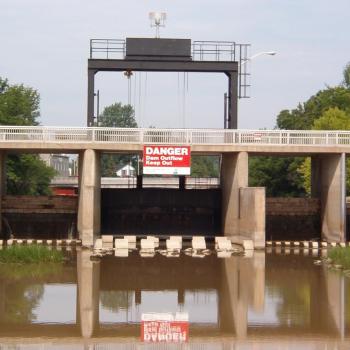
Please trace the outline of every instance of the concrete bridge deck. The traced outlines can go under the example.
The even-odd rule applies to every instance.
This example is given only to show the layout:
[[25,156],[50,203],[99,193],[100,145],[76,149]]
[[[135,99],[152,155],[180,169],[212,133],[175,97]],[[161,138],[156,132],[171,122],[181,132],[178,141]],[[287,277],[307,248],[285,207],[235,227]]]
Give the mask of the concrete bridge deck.
[[100,157],[102,152],[141,153],[144,145],[150,144],[177,145],[190,145],[192,154],[221,154],[221,224],[223,233],[235,240],[252,239],[257,247],[265,247],[265,188],[249,188],[248,183],[248,155],[303,155],[311,157],[311,180],[312,196],[320,199],[321,213],[322,238],[328,241],[342,242],[346,240],[346,156],[350,151],[350,131],[257,130],[197,129],[161,129],[80,127],[0,126],[0,198],[4,195],[1,191],[4,187],[4,168],[6,153],[16,152],[53,153],[79,153],[79,178],[78,231],[84,245],[91,246],[101,231],[101,192]]
[[77,153],[87,149],[92,149],[100,151],[131,152],[142,152],[143,144],[170,144],[191,145],[192,153],[213,153],[242,152],[272,154],[307,154],[330,153],[350,153],[350,131],[322,131],[286,130],[235,130],[213,129],[155,129],[129,128],[43,127],[0,126],[0,149],[13,151]]

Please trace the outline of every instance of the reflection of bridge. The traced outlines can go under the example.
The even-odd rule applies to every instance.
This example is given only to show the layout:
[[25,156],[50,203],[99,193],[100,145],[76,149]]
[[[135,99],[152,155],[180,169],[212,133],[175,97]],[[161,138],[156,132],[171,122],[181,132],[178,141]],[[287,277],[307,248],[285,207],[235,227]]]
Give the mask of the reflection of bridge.
[[[191,340],[210,339],[215,342],[221,342],[222,338],[238,341],[245,339],[255,340],[264,339],[268,336],[270,340],[296,336],[328,340],[342,339],[346,338],[347,322],[345,318],[346,306],[346,286],[344,276],[321,268],[315,270],[312,258],[300,256],[292,266],[287,256],[269,255],[265,262],[265,252],[255,252],[252,258],[238,256],[222,260],[212,256],[201,259],[186,257],[180,259],[163,257],[159,255],[148,259],[133,255],[126,259],[119,259],[108,258],[101,261],[90,261],[90,251],[84,250],[77,252],[77,305],[76,324],[69,325],[51,324],[0,324],[0,345],[4,337],[13,341],[25,338],[30,341],[37,337],[51,337],[61,342],[66,340],[80,342],[80,337],[93,338],[92,342],[122,341],[134,341],[138,339],[140,332],[139,324],[119,323],[104,323],[100,321],[99,313],[100,305],[100,292],[105,291],[134,291],[137,303],[142,304],[142,291],[150,289],[154,291],[178,290],[178,306],[183,302],[184,291],[197,291],[216,290],[218,298],[217,311],[218,316],[217,323],[204,324],[196,323],[190,325]],[[295,316],[296,308],[301,306],[295,298],[300,294],[293,285],[297,279],[303,292],[305,309],[297,320],[288,318],[288,310],[284,310],[274,325],[268,323],[271,310],[271,304],[267,313],[264,309],[270,293],[277,293],[281,307],[290,308],[291,313]],[[264,320],[259,326],[250,320],[248,310],[264,315]],[[71,282],[75,282],[74,275],[70,274]],[[5,315],[5,309],[0,310],[0,315]],[[5,293],[2,289],[0,284],[0,293]],[[3,294],[1,300],[6,300]],[[51,282],[56,282],[50,277]]]
[[[144,144],[171,144],[190,145],[193,154],[222,154],[221,174],[222,200],[222,231],[228,236],[243,236],[253,239],[256,246],[264,247],[265,233],[265,194],[262,188],[248,188],[248,155],[298,155],[311,157],[312,171],[312,195],[321,199],[322,238],[332,241],[344,241],[346,237],[345,158],[350,149],[350,132],[342,131],[306,131],[260,130],[154,129],[103,128],[84,128],[18,127],[0,127],[0,167],[4,169],[3,163],[6,152],[65,153],[79,153],[79,196],[78,229],[84,245],[92,245],[95,238],[100,232],[100,156],[101,152],[141,153]],[[1,172],[1,185],[4,181],[3,170]]]

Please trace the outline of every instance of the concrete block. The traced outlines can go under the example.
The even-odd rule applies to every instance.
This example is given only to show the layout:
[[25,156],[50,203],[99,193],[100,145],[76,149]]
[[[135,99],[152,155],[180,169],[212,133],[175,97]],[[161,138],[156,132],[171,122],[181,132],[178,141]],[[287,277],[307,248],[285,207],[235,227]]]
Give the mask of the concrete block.
[[41,244],[43,244],[43,240],[36,240],[36,243],[40,245]]
[[52,245],[53,241],[52,243],[52,240],[46,240],[46,244],[48,245]]
[[293,244],[293,246],[298,247],[300,246],[300,242],[298,241],[294,241]]
[[72,244],[72,240],[68,239],[65,241],[65,242],[67,246]]
[[0,246],[3,246],[3,240],[0,240]]
[[62,240],[56,240],[56,245],[62,245],[63,241],[62,243]]
[[245,250],[244,253],[244,258],[253,258],[254,254],[254,250]]
[[328,247],[328,243],[323,241],[322,240],[321,245],[323,248],[327,248]]
[[115,249],[114,255],[117,257],[128,257],[129,251],[130,250],[122,248],[120,249]]
[[135,250],[137,249],[136,244],[138,243],[134,242],[128,242],[128,249]]
[[314,247],[311,251],[311,253],[313,257],[317,257],[319,252],[319,250],[318,249],[314,249]]
[[141,257],[150,258],[155,256],[155,250],[153,249],[141,249],[139,253]]
[[7,239],[7,245],[9,246],[13,245],[13,239],[9,239],[8,241]]
[[206,249],[206,245],[205,238],[203,237],[193,237],[192,240],[192,248],[196,250],[199,250]]
[[220,258],[230,258],[232,256],[232,252],[228,251],[218,251],[217,253],[217,257]]
[[272,241],[267,241],[266,244],[266,246],[272,246]]
[[226,239],[227,240],[219,240],[218,243],[218,249],[220,250],[224,250],[228,251],[232,250],[232,244],[230,240]]
[[20,244],[19,245],[23,244],[23,240],[19,239],[17,241],[16,239],[16,244]]
[[32,239],[28,239],[26,243],[28,244],[26,245],[30,245],[33,244],[33,240]]
[[341,242],[339,243],[340,247],[346,248],[344,247],[346,247],[346,243],[345,242]]
[[166,248],[169,250],[181,250],[182,246],[181,242],[178,240],[171,239],[167,239],[166,242]]
[[312,249],[318,249],[319,247],[319,242],[311,242],[311,245]]
[[289,241],[285,241],[284,244],[286,246],[290,246],[291,244],[291,242]]
[[102,249],[103,245],[102,239],[96,239],[94,246],[94,249]]
[[127,239],[125,238],[121,239],[115,239],[114,241],[114,245],[115,249],[128,249],[128,243],[129,243]]
[[137,240],[136,235],[124,235],[124,239],[127,239],[129,243],[136,243]]
[[170,236],[169,238],[170,240],[174,240],[179,241],[182,245],[183,238],[182,240],[182,236]]
[[216,236],[215,239],[215,243],[217,243],[222,240],[226,240],[229,239],[225,236]]
[[330,242],[330,246],[332,247],[336,247],[337,243],[335,242]]
[[157,237],[151,236],[147,236],[146,239],[154,241],[155,243],[159,243],[159,238]]
[[302,244],[303,247],[307,247],[308,248],[310,244],[310,242],[308,241],[303,241]]
[[113,244],[113,235],[102,235],[101,238],[103,243],[112,244]]
[[141,249],[150,249],[154,250],[155,246],[155,242],[153,240],[149,239],[141,239]]
[[280,241],[275,241],[275,246],[281,246],[282,244],[282,242]]
[[242,243],[244,250],[254,250],[254,244],[252,240],[243,240]]

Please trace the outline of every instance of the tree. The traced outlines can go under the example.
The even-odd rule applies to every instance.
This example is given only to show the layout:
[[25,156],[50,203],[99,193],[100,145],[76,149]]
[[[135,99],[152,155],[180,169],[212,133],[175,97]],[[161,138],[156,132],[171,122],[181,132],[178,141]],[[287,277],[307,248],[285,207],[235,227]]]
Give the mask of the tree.
[[[350,130],[350,115],[344,111],[339,109],[338,107],[333,107],[324,112],[320,118],[315,120],[312,129],[317,130]],[[303,178],[304,188],[309,195],[311,192],[311,161],[308,157],[298,168],[298,172]],[[346,181],[348,190],[350,187],[350,160],[348,159],[346,163],[347,169],[347,177]]]
[[305,103],[299,104],[297,108],[292,110],[282,110],[277,117],[277,126],[279,129],[300,130],[308,130],[312,129],[315,120],[321,117],[324,112],[331,108],[338,108],[346,112],[350,112],[350,90],[342,86],[338,86],[334,87],[328,87],[327,89],[321,90],[316,94],[308,99]]
[[3,80],[0,76],[0,125],[38,125],[37,119],[40,114],[39,110],[40,100],[40,96],[37,91],[22,84],[20,85],[9,85],[7,80]]
[[[283,110],[277,115],[276,125],[277,129],[296,130],[306,130],[315,129],[332,130],[336,129],[345,130],[349,129],[350,103],[350,89],[347,80],[350,68],[348,63],[344,71],[344,83],[338,86],[325,88],[309,98],[306,102],[298,104],[297,108],[290,110]],[[267,186],[267,195],[282,196],[303,196],[310,193],[311,161],[300,158],[295,158],[291,157],[279,159],[273,158],[258,157],[253,159],[250,163],[250,183],[255,186]]]
[[192,158],[191,171],[191,176],[194,177],[219,177],[220,167],[219,157],[217,156],[193,156]]
[[343,73],[344,80],[343,81],[343,85],[348,89],[350,89],[350,61],[345,67]]
[[[131,105],[123,105],[120,103],[115,103],[111,105],[106,107],[105,107],[99,119],[99,126],[104,127],[137,128],[137,123],[135,119],[134,111]],[[104,177],[116,177],[116,172],[120,166],[123,166],[130,163],[136,170],[137,166],[137,155],[127,155],[107,154],[103,154],[101,158],[101,175]]]
[[[6,164],[7,188],[9,194],[20,195],[39,195],[50,194],[49,183],[56,173],[52,168],[47,166],[37,155],[26,155],[8,155]],[[32,88],[22,85],[10,85],[7,79],[0,78],[0,125],[38,125],[38,118],[40,115],[39,107],[40,103],[40,96],[38,92]]]
[[302,164],[304,158],[284,157],[277,158],[275,157],[249,157],[249,186],[258,187],[266,187],[266,192],[267,196],[276,197],[288,197],[305,196],[306,192],[303,186],[303,177],[297,171],[298,167]]

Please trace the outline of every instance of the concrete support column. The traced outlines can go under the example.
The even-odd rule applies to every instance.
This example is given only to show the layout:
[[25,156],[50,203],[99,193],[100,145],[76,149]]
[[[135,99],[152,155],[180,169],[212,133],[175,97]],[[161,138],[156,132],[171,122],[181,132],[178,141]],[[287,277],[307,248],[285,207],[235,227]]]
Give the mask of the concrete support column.
[[238,153],[226,153],[222,155],[221,172],[222,202],[222,230],[224,235],[231,236],[239,234],[239,220],[240,210],[239,206],[240,200],[240,187],[248,187],[248,156],[247,152],[240,152]]
[[101,200],[101,193],[100,162],[100,154],[92,149],[84,150],[84,154],[82,158],[82,165],[79,165],[80,171],[79,175],[80,179],[79,199],[78,216],[78,230],[79,236],[82,241],[83,246],[91,246],[93,245],[97,235],[100,234]]
[[82,338],[91,338],[96,332],[99,325],[99,301],[100,279],[100,261],[90,261],[91,252],[88,250],[82,250],[77,252],[78,292],[78,304],[77,311],[78,313],[77,318],[79,321]]
[[321,228],[322,238],[328,241],[337,242],[344,242],[346,239],[346,166],[345,162],[346,158],[344,153],[340,154],[326,154],[314,156],[311,159],[311,195],[320,199],[321,203]]
[[0,151],[0,236],[1,238],[2,228],[2,199],[3,197],[6,193],[6,153],[2,151]]

